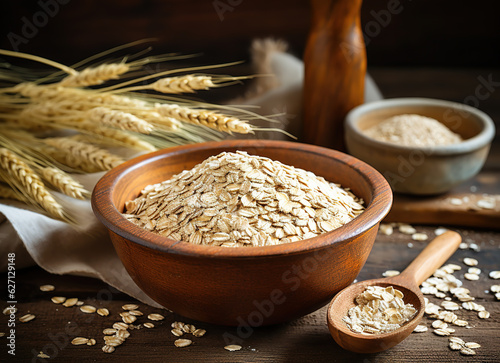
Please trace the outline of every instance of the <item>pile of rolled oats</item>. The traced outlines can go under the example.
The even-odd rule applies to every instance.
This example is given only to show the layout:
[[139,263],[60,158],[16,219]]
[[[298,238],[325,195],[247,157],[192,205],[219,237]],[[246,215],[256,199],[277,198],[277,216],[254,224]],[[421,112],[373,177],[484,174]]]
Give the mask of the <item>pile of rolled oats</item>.
[[365,291],[356,297],[356,305],[348,310],[348,314],[342,319],[353,332],[364,334],[380,334],[390,332],[399,328],[414,317],[417,311],[412,304],[405,304],[403,300],[404,294],[392,286],[385,287],[377,286],[368,286]]
[[349,191],[309,172],[264,157],[249,155],[245,152],[239,151],[235,153],[225,152],[207,159],[190,170],[186,170],[161,183],[147,186],[136,200],[127,201],[125,217],[131,222],[157,234],[176,240],[198,244],[228,247],[253,246],[266,246],[293,242],[317,236],[335,229],[347,223],[363,212],[363,202]]
[[[470,290],[464,287],[462,281],[453,275],[454,272],[462,270],[462,267],[456,264],[448,264],[436,270],[432,276],[422,283],[421,288],[422,294],[431,295],[444,300],[439,305],[432,302],[427,298],[425,298],[426,305],[425,314],[428,318],[435,319],[432,323],[433,333],[439,336],[448,336],[453,335],[457,330],[451,326],[472,328],[468,321],[458,315],[462,310],[472,311],[476,312],[479,319],[487,319],[491,316],[484,306],[474,301],[475,297],[471,295]],[[475,342],[466,342],[458,337],[454,336],[449,338],[449,349],[459,351],[463,355],[473,355],[477,353],[474,351],[482,346]],[[472,281],[478,280],[481,273],[480,269],[476,267],[479,264],[477,259],[467,257],[463,259],[464,265],[468,266],[467,272],[463,275],[465,279]],[[422,332],[427,331],[427,327],[423,325],[418,325],[414,332]],[[493,293],[500,290],[500,285],[492,285],[490,289]],[[497,276],[498,271],[491,271],[489,275],[492,280]],[[498,300],[500,296],[495,295]]]

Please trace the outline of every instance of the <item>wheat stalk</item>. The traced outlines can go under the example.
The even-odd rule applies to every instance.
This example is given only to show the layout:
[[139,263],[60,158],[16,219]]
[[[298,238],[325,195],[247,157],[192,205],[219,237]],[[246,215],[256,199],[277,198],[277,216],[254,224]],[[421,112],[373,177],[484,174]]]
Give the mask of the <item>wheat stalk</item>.
[[208,76],[201,76],[185,75],[185,76],[162,78],[149,85],[150,89],[163,93],[171,93],[175,94],[184,93],[192,93],[198,90],[206,90],[216,85],[212,81],[212,77]]
[[147,102],[142,100],[121,95],[117,95],[106,93],[102,93],[98,91],[91,91],[84,89],[47,85],[41,85],[31,82],[24,82],[12,87],[11,91],[19,94],[37,103],[45,103],[46,101],[57,102],[61,102],[80,105],[80,109],[88,110],[92,108],[104,105],[108,106],[130,108],[143,108],[148,106]]
[[171,117],[166,117],[161,115],[157,112],[148,110],[149,111],[141,111],[135,112],[136,115],[158,128],[169,131],[174,131],[179,130],[182,126],[181,122]]
[[[34,99],[39,100],[51,100],[60,97],[64,88],[60,87],[55,87],[48,85],[39,85],[33,82],[22,82],[13,87],[12,87],[11,91],[19,94],[25,97]],[[76,90],[68,90],[66,94],[73,91],[78,91]]]
[[230,133],[234,132],[244,134],[253,133],[251,125],[247,122],[234,117],[226,116],[213,111],[194,109],[174,104],[162,104],[156,106],[156,109],[160,115],[167,117],[171,117],[178,120],[194,124],[207,126],[207,127],[224,132]]
[[65,219],[63,208],[53,197],[47,189],[38,175],[17,155],[5,148],[0,148],[0,166],[6,174],[13,178],[16,186],[28,199],[32,199],[45,210],[55,217],[61,219]]
[[96,123],[121,129],[145,134],[149,134],[155,129],[152,125],[132,114],[120,111],[113,110],[105,107],[97,107],[88,111],[87,115],[89,120]]
[[51,167],[45,167],[40,169],[40,174],[45,181],[46,181],[66,195],[72,197],[76,199],[86,199],[90,197],[90,192],[85,189],[80,183],[67,174],[61,170],[57,168]]
[[123,159],[101,148],[66,137],[58,137],[56,138],[48,138],[43,140],[46,144],[58,149],[59,153],[53,153],[52,156],[63,163],[72,167],[81,169],[86,172],[93,172],[109,170],[119,165],[125,161]]
[[130,69],[129,65],[122,63],[111,63],[109,64],[103,64],[97,67],[89,67],[78,73],[69,75],[62,80],[61,80],[59,84],[64,87],[82,87],[102,84],[106,81],[119,78],[119,76],[129,71]]
[[99,141],[104,141],[104,143],[109,143],[139,150],[152,151],[156,151],[157,149],[154,145],[141,139],[132,133],[102,126],[97,126],[90,122],[81,122],[74,126],[74,128],[84,133],[84,135],[80,135],[87,141],[91,138],[95,140],[96,135]]
[[[205,104],[189,99],[182,99],[176,94],[191,93],[237,82],[247,77],[214,76],[190,73],[232,65],[224,64],[149,72],[145,69],[139,69],[146,64],[184,57],[180,56],[139,58],[140,53],[125,57],[122,62],[102,62],[89,67],[92,62],[127,46],[123,46],[93,56],[70,67],[42,58],[22,53],[0,50],[0,54],[36,61],[60,69],[56,72],[34,72],[4,63],[0,63],[2,81],[13,86],[0,88],[0,147],[3,151],[3,163],[13,170],[17,170],[17,176],[12,176],[0,167],[0,178],[7,180],[13,191],[7,188],[0,189],[0,197],[18,192],[17,198],[24,198],[30,203],[40,205],[52,215],[67,221],[69,220],[43,183],[75,198],[87,198],[89,193],[66,172],[95,172],[109,170],[125,161],[100,146],[117,145],[138,150],[153,151],[159,148],[211,140],[219,140],[223,136],[218,132],[250,134],[259,129],[247,123],[246,119],[260,117],[250,111],[238,110],[234,107]],[[126,80],[103,85],[107,81],[118,79],[124,74],[131,75]],[[225,116],[224,111],[240,116]],[[27,189],[23,182],[32,187]]]

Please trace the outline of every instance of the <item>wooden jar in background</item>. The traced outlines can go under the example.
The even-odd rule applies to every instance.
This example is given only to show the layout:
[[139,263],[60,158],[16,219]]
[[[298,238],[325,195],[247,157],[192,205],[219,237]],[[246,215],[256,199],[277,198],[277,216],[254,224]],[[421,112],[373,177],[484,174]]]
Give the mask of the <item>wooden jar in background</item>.
[[303,128],[302,141],[308,143],[339,150],[345,152],[343,123],[347,112],[364,102],[364,87],[366,68],[366,54],[360,22],[360,11],[362,0],[311,0],[312,22],[304,56],[305,75],[303,93],[304,110],[303,115]]

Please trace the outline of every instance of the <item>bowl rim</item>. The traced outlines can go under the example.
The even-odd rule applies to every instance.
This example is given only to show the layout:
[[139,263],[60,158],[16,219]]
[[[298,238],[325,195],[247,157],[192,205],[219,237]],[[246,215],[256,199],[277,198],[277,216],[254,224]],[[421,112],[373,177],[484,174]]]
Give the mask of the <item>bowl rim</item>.
[[[345,120],[346,136],[349,130],[352,132],[365,143],[371,146],[381,147],[397,152],[411,152],[417,150],[421,151],[428,155],[437,155],[442,156],[468,153],[479,149],[489,144],[493,139],[495,135],[495,128],[494,123],[490,117],[485,113],[478,109],[465,104],[451,101],[437,99],[412,97],[406,98],[394,98],[381,100],[363,104],[352,109],[346,116]],[[368,136],[358,128],[357,122],[361,116],[371,112],[396,107],[406,106],[435,106],[448,109],[456,109],[474,115],[482,124],[482,130],[476,135],[462,142],[455,144],[425,147],[411,146],[404,146],[374,139]]]
[[[102,176],[93,189],[91,200],[92,209],[98,220],[110,231],[132,242],[161,252],[209,258],[244,258],[267,257],[303,253],[317,250],[336,243],[349,240],[369,230],[379,223],[388,213],[392,205],[392,191],[388,183],[382,175],[372,167],[357,158],[341,152],[317,146],[288,141],[252,140],[233,140],[215,141],[167,148],[133,158],[112,169]],[[166,155],[187,153],[191,151],[215,148],[225,148],[229,149],[240,148],[289,148],[294,146],[305,152],[334,158],[354,169],[370,186],[373,191],[373,197],[363,213],[343,226],[324,234],[306,240],[270,246],[231,248],[223,248],[216,246],[197,245],[187,242],[177,241],[154,233],[140,227],[127,220],[115,206],[112,199],[112,190],[122,177],[129,172]],[[329,239],[324,238],[329,234]]]

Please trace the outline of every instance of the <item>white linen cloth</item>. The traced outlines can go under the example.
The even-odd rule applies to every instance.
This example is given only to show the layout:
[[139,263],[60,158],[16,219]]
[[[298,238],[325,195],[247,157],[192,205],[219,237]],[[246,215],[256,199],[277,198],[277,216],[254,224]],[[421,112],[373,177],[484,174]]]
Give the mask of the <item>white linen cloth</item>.
[[[67,274],[97,278],[117,289],[147,304],[158,307],[160,306],[138,288],[126,271],[115,251],[106,230],[95,217],[91,209],[90,201],[77,200],[55,193],[63,206],[77,213],[79,227],[76,229],[63,222],[48,217],[17,201],[0,199],[0,271],[6,271],[8,253],[15,252],[16,269],[36,265],[53,274]],[[278,118],[287,130],[296,135],[299,129],[302,85],[304,71],[302,61],[287,53],[284,43],[267,39],[253,43],[253,62],[257,73],[272,74],[276,77],[255,78],[245,99],[235,100],[233,103],[261,106],[256,112],[264,115],[281,114]],[[367,76],[366,81],[365,102],[381,99],[381,95],[371,78]],[[90,191],[103,173],[74,176]],[[260,138],[287,138],[281,133],[261,132],[256,136]]]

